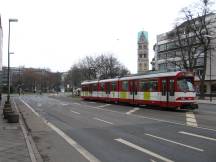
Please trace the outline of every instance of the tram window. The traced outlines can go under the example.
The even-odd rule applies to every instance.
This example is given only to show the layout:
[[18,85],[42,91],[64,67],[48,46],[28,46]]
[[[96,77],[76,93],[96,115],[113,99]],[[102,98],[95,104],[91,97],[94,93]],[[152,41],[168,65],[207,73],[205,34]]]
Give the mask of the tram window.
[[190,78],[181,78],[183,79],[178,79],[177,81],[178,89],[181,91],[195,91],[193,86],[192,79]]
[[89,85],[89,90],[91,94],[92,92],[92,87],[93,89],[92,85]]
[[97,84],[93,84],[93,91],[97,91]]
[[82,91],[85,91],[86,88],[84,87],[86,86],[82,86]]
[[158,85],[157,81],[150,81],[149,90],[152,91],[157,91],[158,89]]
[[106,83],[106,91],[109,95],[110,91],[110,83]]
[[148,91],[149,90],[149,86],[147,81],[140,81],[140,91]]
[[174,96],[174,90],[175,92],[174,87],[174,80],[170,80],[170,96]]
[[138,90],[139,92],[139,83],[140,82],[136,81],[134,83],[134,91],[136,95]]
[[128,91],[128,81],[123,81],[122,84],[122,90],[124,91]]
[[166,91],[167,87],[166,84],[166,80],[162,80],[162,96],[165,96],[166,95]]
[[117,90],[116,89],[116,83],[114,82],[112,82],[111,85],[112,86],[111,89],[113,91]]
[[104,87],[105,87],[104,83],[100,83],[101,85],[101,89],[99,90],[104,91]]

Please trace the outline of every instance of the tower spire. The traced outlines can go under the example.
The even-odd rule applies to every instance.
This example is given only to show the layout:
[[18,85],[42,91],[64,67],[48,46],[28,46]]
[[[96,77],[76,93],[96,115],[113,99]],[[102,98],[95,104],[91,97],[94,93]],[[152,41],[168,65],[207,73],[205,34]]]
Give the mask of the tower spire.
[[138,38],[137,42],[138,46],[138,73],[141,73],[149,70],[149,58],[148,43],[148,32],[144,31],[140,31],[138,34]]

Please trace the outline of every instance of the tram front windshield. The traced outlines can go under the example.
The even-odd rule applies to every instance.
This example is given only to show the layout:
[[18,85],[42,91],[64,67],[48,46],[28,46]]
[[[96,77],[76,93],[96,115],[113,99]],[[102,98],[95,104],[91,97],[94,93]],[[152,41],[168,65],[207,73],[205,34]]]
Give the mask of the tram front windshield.
[[180,91],[185,91],[183,92],[187,91],[194,92],[195,91],[194,88],[192,80],[192,78],[180,78],[182,79],[178,79],[177,82],[178,87]]

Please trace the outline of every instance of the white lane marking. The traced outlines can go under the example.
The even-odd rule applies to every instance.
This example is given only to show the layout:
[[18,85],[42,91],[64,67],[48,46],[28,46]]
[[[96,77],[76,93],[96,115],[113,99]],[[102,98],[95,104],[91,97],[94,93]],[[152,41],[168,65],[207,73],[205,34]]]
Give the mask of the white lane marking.
[[173,162],[173,161],[160,155],[146,149],[132,143],[123,139],[119,138],[117,139],[115,139],[115,140],[128,146],[140,151],[145,153],[149,155],[164,161],[167,162]]
[[40,107],[43,105],[41,103],[37,103],[37,106]]
[[128,115],[132,113],[134,113],[134,112],[139,110],[139,108],[135,108],[131,110],[130,110],[127,112],[125,113]]
[[150,162],[157,162],[155,160],[151,159],[150,158]]
[[70,110],[71,112],[77,114],[81,114],[78,112]]
[[95,157],[95,156],[90,153],[84,148],[80,145],[74,140],[66,134],[60,129],[53,124],[51,123],[41,116],[35,111],[34,110],[31,106],[27,104],[24,100],[20,99],[30,110],[32,110],[33,113],[35,113],[35,115],[42,119],[42,121],[58,134],[67,142],[81,154],[89,161],[92,162],[102,162]]
[[194,127],[197,127],[198,126],[197,123],[195,116],[193,112],[187,112],[186,115],[186,125]]
[[154,138],[155,138],[165,141],[176,144],[182,146],[192,149],[199,151],[203,151],[205,150],[201,149],[191,146],[181,143],[177,142],[164,138],[157,136],[151,134],[145,133],[145,135],[150,136]]
[[68,106],[70,104],[65,103],[61,103],[62,106]]
[[88,102],[91,103],[97,103],[95,102]]
[[74,103],[72,104],[81,105],[80,103],[79,103]]
[[101,108],[106,107],[112,105],[110,104],[104,104],[106,105],[96,106],[97,108]]
[[40,117],[39,113],[38,113],[29,105],[22,99],[20,98],[21,101],[33,112],[36,116]]
[[113,123],[100,119],[96,117],[93,118],[93,119],[104,122],[105,123],[113,125]]
[[14,100],[13,100],[15,107],[16,110],[19,114],[19,122],[24,136],[26,143],[29,153],[31,161],[33,162],[37,162],[33,149],[30,141],[29,136],[26,129],[25,129],[23,120],[20,115],[19,111],[16,104]]
[[204,136],[192,133],[181,131],[177,132],[179,133],[192,136],[205,139],[209,140],[216,141],[216,139],[214,138]]

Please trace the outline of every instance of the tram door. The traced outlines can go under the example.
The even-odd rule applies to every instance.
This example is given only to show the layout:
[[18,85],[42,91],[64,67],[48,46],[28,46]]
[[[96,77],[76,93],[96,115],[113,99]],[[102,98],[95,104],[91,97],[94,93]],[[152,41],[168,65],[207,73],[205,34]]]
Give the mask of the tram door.
[[110,99],[110,82],[107,82],[105,85],[106,89],[105,87],[105,96],[107,101],[111,100]]
[[174,83],[174,79],[169,78],[166,78],[162,79],[161,94],[161,101],[165,101],[166,103],[166,105],[168,105],[170,101],[171,102],[175,101],[175,92]]
[[136,80],[129,80],[129,95],[130,103],[133,104],[134,104],[136,99],[137,99],[138,95],[137,97],[138,92],[137,94],[138,90],[138,81]]

